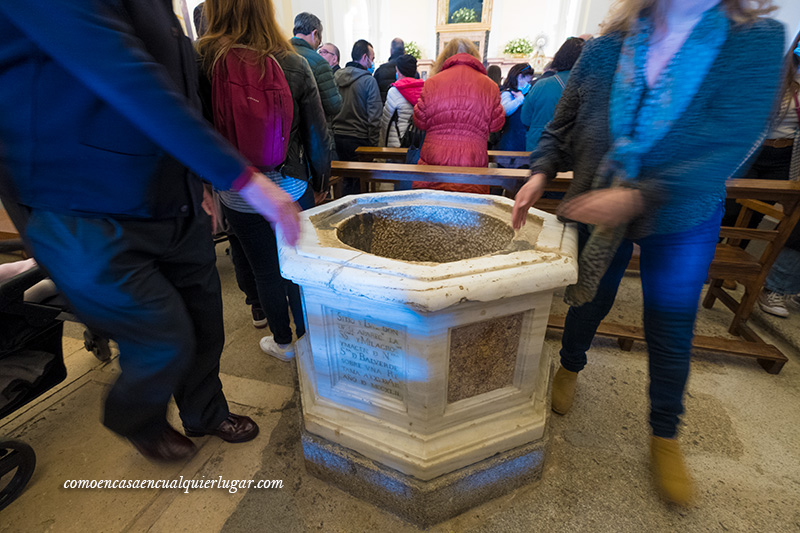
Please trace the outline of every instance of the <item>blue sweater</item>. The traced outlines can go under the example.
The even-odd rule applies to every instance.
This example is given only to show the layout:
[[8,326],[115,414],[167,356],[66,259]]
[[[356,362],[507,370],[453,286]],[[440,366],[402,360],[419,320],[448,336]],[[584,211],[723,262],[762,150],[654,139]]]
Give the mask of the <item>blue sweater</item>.
[[525,150],[530,151],[535,150],[544,129],[553,117],[556,107],[564,89],[562,84],[566,85],[569,78],[570,71],[563,71],[544,79],[537,81],[525,98],[521,111],[521,121],[527,129]]
[[[640,188],[645,204],[644,214],[628,226],[628,238],[636,238],[655,233],[673,233],[687,230],[706,220],[726,196],[725,181],[746,170],[745,162],[755,153],[765,129],[778,92],[783,59],[784,38],[782,24],[770,19],[763,19],[751,24],[733,26],[713,66],[686,110],[659,144],[644,157],[640,179],[631,185]],[[531,158],[531,172],[544,172],[550,180],[559,172],[573,171],[573,179],[565,200],[591,189],[595,172],[610,147],[609,114],[610,93],[622,45],[622,34],[614,33],[590,40],[573,69],[552,121],[548,124]]]
[[228,189],[249,164],[202,117],[199,107],[197,71],[191,42],[184,36],[168,0],[105,1],[89,0],[0,1],[0,168],[0,193],[32,207],[76,215],[165,218],[198,212],[203,191],[198,174],[220,189]]

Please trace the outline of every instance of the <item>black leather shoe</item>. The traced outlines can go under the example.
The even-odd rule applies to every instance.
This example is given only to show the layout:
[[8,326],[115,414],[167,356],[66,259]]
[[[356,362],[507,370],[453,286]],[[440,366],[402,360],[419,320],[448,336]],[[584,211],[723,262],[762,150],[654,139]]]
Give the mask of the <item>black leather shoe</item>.
[[236,443],[246,442],[255,438],[259,432],[259,427],[252,419],[246,416],[229,413],[227,418],[215,429],[211,430],[201,431],[185,428],[185,434],[189,437],[199,437],[207,435],[217,436],[227,442]]
[[156,437],[141,438],[135,437],[129,439],[136,449],[146,458],[153,461],[166,462],[175,462],[187,460],[195,455],[197,449],[194,443],[171,427],[169,427]]

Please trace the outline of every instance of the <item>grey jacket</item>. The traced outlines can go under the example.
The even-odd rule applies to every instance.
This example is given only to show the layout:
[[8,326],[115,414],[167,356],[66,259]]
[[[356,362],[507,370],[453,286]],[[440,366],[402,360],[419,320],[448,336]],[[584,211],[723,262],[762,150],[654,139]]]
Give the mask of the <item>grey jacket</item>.
[[369,73],[366,69],[356,62],[350,62],[335,74],[335,79],[343,99],[342,111],[333,119],[333,130],[335,135],[344,135],[368,140],[371,146],[378,146],[380,139],[380,122],[383,105],[381,101],[378,83]]

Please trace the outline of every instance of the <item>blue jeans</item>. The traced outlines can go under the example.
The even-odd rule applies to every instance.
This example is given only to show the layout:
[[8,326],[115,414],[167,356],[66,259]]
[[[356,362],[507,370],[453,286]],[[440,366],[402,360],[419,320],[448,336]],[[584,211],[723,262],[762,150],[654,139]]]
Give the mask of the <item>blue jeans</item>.
[[[654,436],[672,438],[676,435],[679,418],[683,411],[682,398],[689,371],[694,324],[700,296],[715,250],[723,211],[721,207],[716,215],[690,230],[679,233],[652,235],[636,241],[641,250],[640,268],[644,307],[644,326],[649,355],[650,395],[650,422]],[[613,305],[619,284],[632,253],[633,241],[624,240],[600,283],[594,300],[582,306],[569,308],[562,339],[561,364],[566,370],[580,372],[586,364],[586,355],[598,327]],[[589,235],[587,227],[581,226],[579,230],[579,248],[583,248]]]
[[769,290],[784,295],[792,295],[800,293],[800,252],[788,247],[784,247],[775,261],[765,282],[764,287]]

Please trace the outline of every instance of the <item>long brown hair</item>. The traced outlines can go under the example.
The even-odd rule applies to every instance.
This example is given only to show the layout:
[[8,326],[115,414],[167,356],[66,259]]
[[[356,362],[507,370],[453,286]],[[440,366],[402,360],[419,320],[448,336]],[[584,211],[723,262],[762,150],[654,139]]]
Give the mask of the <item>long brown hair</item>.
[[480,61],[481,59],[478,49],[472,42],[464,38],[454,38],[447,43],[442,51],[437,58],[430,72],[431,76],[440,72],[445,62],[452,56],[462,53],[467,53],[474,57]]
[[[656,20],[663,20],[662,14],[670,0],[617,0],[606,19],[601,25],[602,34],[606,34],[619,31],[625,32],[631,29],[636,21],[641,17],[650,17]],[[737,24],[752,22],[759,18],[768,14],[778,8],[772,5],[772,0],[721,0],[721,4],[725,7],[728,17]]]
[[201,58],[204,70],[210,76],[217,61],[225,56],[235,46],[244,46],[257,51],[262,58],[272,54],[280,56],[293,51],[292,46],[282,34],[275,18],[272,0],[206,0],[203,7],[208,23],[207,32],[196,42],[196,49]]

